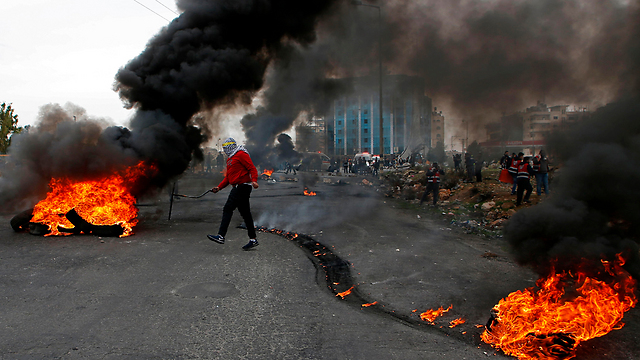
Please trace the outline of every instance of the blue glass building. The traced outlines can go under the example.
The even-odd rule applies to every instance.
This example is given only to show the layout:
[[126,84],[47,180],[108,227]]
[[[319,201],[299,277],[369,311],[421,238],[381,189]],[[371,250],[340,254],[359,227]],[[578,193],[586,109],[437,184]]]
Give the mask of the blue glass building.
[[[327,153],[333,155],[353,155],[357,153],[368,152],[374,154],[379,154],[381,137],[380,133],[379,118],[380,110],[378,77],[342,79],[351,84],[354,91],[333,101],[332,108],[326,119],[327,127]],[[383,133],[384,154],[399,154],[407,147],[415,147],[423,144],[429,148],[431,143],[431,114],[432,102],[430,98],[426,96],[424,82],[421,78],[403,75],[384,76],[383,83]]]

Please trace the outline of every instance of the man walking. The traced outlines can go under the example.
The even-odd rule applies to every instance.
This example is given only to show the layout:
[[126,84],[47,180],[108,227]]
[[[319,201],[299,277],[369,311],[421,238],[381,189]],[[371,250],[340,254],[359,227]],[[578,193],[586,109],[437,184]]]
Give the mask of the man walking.
[[518,167],[524,155],[524,153],[520,152],[517,157],[515,153],[512,154],[510,165],[509,164],[508,170],[509,174],[511,174],[513,181],[512,190],[511,194],[514,195],[516,194],[517,183],[518,173]]
[[[518,164],[517,182],[516,206],[521,205],[522,201],[529,203],[529,198],[531,194],[533,188],[530,182],[530,177],[533,173],[533,169],[530,165],[530,161],[529,157],[526,157]],[[524,199],[522,198],[524,193]]]
[[233,185],[226,203],[224,206],[222,219],[219,230],[217,235],[206,235],[209,239],[223,245],[225,241],[225,236],[234,211],[237,208],[243,218],[248,231],[249,241],[242,249],[247,250],[259,245],[256,239],[256,234],[249,201],[251,191],[259,186],[257,182],[258,174],[247,150],[242,146],[237,144],[233,138],[227,138],[223,144],[223,150],[227,156],[226,167],[226,174],[224,178],[217,187],[212,188],[212,192],[216,193],[228,185]]

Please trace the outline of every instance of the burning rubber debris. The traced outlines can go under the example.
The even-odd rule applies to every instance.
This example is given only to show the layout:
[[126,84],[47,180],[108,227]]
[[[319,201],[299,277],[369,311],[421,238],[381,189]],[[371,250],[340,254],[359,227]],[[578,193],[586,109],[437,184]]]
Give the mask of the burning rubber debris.
[[303,193],[306,196],[317,196],[317,192],[311,191],[306,187],[305,186]]
[[599,280],[580,271],[553,274],[536,282],[538,289],[533,288],[514,292],[494,307],[491,318],[486,326],[480,325],[468,326],[460,331],[449,331],[468,322],[464,317],[458,317],[440,326],[435,326],[437,320],[452,310],[454,305],[427,310],[419,314],[419,320],[392,310],[385,309],[385,305],[375,301],[367,301],[359,291],[350,274],[350,264],[337,256],[330,249],[306,235],[258,226],[255,230],[279,235],[296,242],[306,251],[308,257],[318,269],[324,272],[324,282],[335,296],[361,308],[391,317],[413,327],[423,330],[432,329],[466,342],[480,341],[476,335],[480,335],[481,340],[506,354],[522,359],[572,359],[580,343],[623,327],[622,320],[624,313],[636,305],[636,281],[622,267],[625,262],[621,255],[613,262],[602,261],[602,270],[598,275]]
[[135,166],[130,167],[121,172],[99,179],[80,181],[74,181],[68,178],[60,178],[52,179],[50,183],[51,190],[44,199],[37,203],[31,213],[26,212],[20,215],[23,221],[12,221],[13,228],[17,231],[24,229],[27,222],[30,232],[36,235],[55,236],[77,234],[91,234],[103,236],[116,236],[125,237],[133,234],[133,227],[138,223],[136,201],[132,191],[138,186],[140,181],[151,175],[157,170],[141,161]]
[[575,351],[581,342],[605,335],[624,326],[622,320],[624,313],[637,305],[636,282],[622,267],[626,261],[618,254],[618,259],[612,263],[602,260],[605,280],[598,280],[580,271],[573,273],[563,272],[539,279],[536,285],[538,289],[532,288],[512,293],[493,308],[493,316],[482,335],[482,340],[510,355],[523,359],[569,359],[575,357]]

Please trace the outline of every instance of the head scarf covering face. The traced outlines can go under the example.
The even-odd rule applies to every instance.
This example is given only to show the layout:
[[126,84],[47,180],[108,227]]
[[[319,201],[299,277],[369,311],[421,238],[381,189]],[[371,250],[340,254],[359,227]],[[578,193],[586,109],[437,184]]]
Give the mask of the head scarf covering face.
[[223,149],[225,153],[228,157],[232,157],[233,156],[239,151],[243,151],[247,153],[248,155],[248,151],[241,145],[237,145],[235,140],[233,138],[229,137],[223,142]]

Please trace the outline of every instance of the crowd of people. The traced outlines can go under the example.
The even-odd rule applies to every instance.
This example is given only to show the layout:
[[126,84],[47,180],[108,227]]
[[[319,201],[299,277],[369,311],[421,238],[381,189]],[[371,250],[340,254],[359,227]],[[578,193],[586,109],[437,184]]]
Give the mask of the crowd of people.
[[533,189],[530,179],[534,175],[536,179],[536,191],[537,195],[541,195],[544,189],[545,196],[549,194],[549,183],[548,174],[550,169],[549,164],[549,160],[546,154],[545,150],[541,149],[538,154],[532,157],[526,156],[521,152],[517,154],[512,152],[511,156],[506,150],[500,161],[502,172],[500,177],[500,181],[513,184],[511,194],[516,196],[516,205],[518,206],[523,202],[528,203]]

